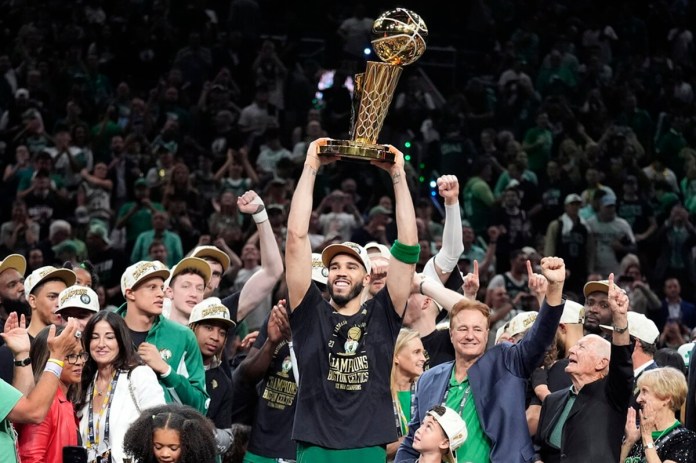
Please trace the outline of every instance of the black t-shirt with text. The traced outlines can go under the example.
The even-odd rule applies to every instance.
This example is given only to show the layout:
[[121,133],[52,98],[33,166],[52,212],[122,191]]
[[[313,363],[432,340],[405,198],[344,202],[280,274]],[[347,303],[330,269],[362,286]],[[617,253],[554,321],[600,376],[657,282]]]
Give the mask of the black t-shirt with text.
[[397,440],[390,389],[390,375],[395,343],[403,320],[395,311],[386,287],[379,291],[374,298],[364,303],[356,314],[347,317],[337,312],[323,299],[320,290],[312,282],[303,300],[294,310],[290,318],[296,355],[299,363],[300,383],[293,436],[294,440],[332,449],[350,449],[381,445]]
[[[248,450],[254,454],[273,459],[280,458],[291,460],[296,459],[296,444],[291,438],[295,412],[297,387],[291,361],[288,341],[283,341],[274,349],[273,358],[264,378],[258,385],[258,398],[255,417],[248,446]],[[267,338],[268,317],[264,323],[254,344],[254,348],[261,349]]]

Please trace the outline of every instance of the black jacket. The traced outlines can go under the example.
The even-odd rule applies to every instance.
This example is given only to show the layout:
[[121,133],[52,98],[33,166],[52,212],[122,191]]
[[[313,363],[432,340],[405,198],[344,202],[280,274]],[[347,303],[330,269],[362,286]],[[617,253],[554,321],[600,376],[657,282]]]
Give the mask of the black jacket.
[[619,460],[621,444],[627,411],[632,392],[633,374],[631,355],[631,346],[618,346],[612,345],[609,372],[607,376],[582,387],[571,409],[563,428],[560,450],[554,448],[548,443],[555,424],[569,397],[570,390],[566,389],[552,393],[545,400],[542,406],[538,429],[537,440],[541,447],[540,454],[544,463],[562,462],[567,463],[615,463]]

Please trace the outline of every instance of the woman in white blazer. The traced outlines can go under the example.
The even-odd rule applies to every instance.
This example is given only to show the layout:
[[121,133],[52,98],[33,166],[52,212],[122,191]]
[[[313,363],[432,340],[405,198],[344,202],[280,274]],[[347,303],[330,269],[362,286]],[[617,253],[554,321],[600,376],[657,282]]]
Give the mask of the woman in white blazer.
[[100,456],[106,461],[122,463],[125,456],[123,449],[124,436],[131,423],[139,417],[140,411],[155,406],[165,404],[164,394],[155,373],[147,366],[138,364],[132,345],[131,337],[122,317],[113,312],[104,310],[96,314],[87,324],[83,333],[84,348],[90,356],[83,369],[80,393],[76,407],[80,421],[79,430],[83,444],[88,449],[88,462],[94,462]]

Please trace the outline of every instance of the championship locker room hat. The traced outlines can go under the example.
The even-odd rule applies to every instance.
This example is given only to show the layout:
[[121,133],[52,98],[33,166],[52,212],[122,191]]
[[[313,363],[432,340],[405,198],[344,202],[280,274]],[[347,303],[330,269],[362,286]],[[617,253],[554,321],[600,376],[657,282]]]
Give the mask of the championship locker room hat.
[[230,328],[237,324],[232,320],[231,320],[229,311],[225,305],[223,305],[220,299],[216,297],[211,297],[206,299],[205,299],[193,307],[189,320],[189,325],[201,322],[208,320],[213,321],[219,321],[224,323]]
[[63,281],[68,287],[74,285],[77,278],[75,274],[72,270],[50,266],[44,266],[33,271],[25,280],[24,284],[25,290],[25,294],[31,294],[35,287],[48,279],[58,279]]
[[180,261],[171,269],[169,277],[165,282],[165,287],[169,287],[171,285],[171,281],[178,275],[182,273],[186,269],[192,268],[202,272],[205,286],[207,286],[210,281],[212,274],[211,268],[208,262],[198,257],[186,257]]
[[191,253],[189,257],[197,257],[205,260],[207,258],[214,260],[218,262],[222,265],[223,269],[223,273],[226,272],[230,265],[230,259],[228,255],[224,252],[215,246],[204,245],[196,247]]
[[169,278],[170,272],[166,265],[158,261],[141,261],[128,267],[123,274],[121,280],[121,288],[124,297],[127,289],[132,289],[144,280],[155,277],[159,277],[165,280]]
[[328,269],[324,265],[322,261],[322,255],[319,253],[312,253],[312,280],[319,283],[326,285],[328,277]]
[[347,254],[352,256],[362,263],[365,268],[367,273],[370,273],[371,269],[370,261],[366,250],[361,246],[352,242],[344,242],[340,244],[331,244],[324,249],[322,253],[322,261],[325,267],[329,268],[331,262],[334,257],[339,254]]
[[97,294],[90,287],[74,285],[63,290],[59,295],[59,306],[55,311],[55,313],[59,313],[65,309],[72,308],[84,309],[95,313],[99,312],[100,308]]

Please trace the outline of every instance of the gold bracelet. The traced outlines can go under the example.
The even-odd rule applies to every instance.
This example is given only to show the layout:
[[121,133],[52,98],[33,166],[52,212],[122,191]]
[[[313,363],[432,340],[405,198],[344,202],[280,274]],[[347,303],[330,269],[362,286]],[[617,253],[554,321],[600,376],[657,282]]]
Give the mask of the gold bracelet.
[[64,366],[64,362],[60,360],[52,358],[49,358],[47,362],[53,363],[61,367],[62,369]]

